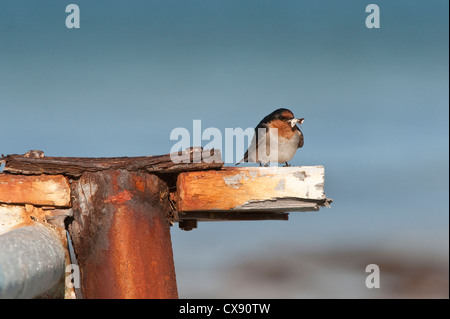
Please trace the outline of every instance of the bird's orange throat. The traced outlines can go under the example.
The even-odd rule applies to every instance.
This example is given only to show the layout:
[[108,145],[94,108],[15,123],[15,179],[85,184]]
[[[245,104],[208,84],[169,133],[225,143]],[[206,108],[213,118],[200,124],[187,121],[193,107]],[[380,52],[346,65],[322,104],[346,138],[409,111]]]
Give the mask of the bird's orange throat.
[[281,137],[290,139],[291,138],[294,136],[296,128],[295,126],[293,127],[285,122],[280,120],[273,120],[269,125],[270,128],[277,128],[278,130],[278,135]]

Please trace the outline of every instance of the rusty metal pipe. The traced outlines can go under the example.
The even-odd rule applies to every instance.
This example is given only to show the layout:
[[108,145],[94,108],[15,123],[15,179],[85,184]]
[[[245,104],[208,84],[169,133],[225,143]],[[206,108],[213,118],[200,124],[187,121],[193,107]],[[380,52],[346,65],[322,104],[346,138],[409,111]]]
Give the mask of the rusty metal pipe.
[[80,267],[82,291],[85,298],[177,298],[177,291],[169,224],[168,220],[169,212],[168,189],[166,184],[156,176],[143,172],[129,172],[122,169],[98,172],[86,172],[71,185],[73,200],[74,220],[69,228],[77,258]]

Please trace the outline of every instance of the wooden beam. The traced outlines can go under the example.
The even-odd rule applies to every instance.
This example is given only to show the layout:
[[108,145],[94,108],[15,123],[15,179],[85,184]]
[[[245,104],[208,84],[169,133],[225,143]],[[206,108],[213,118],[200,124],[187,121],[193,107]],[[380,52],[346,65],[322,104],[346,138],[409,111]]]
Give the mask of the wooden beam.
[[29,204],[39,206],[46,206],[67,207],[71,207],[70,189],[68,180],[66,177],[59,175],[51,176],[47,175],[29,176],[5,174],[0,174],[0,203],[15,204]]
[[177,181],[177,210],[187,216],[187,212],[200,212],[205,211],[224,212],[222,219],[227,217],[225,212],[274,212],[279,213],[291,211],[316,211],[322,206],[327,205],[332,201],[326,198],[324,190],[324,166],[304,166],[302,167],[248,167],[244,168],[226,167],[219,171],[186,172],[179,174]]
[[[30,152],[24,155],[11,154],[2,159],[5,163],[4,172],[29,175],[40,174],[61,174],[69,176],[79,177],[84,172],[95,172],[99,171],[123,169],[131,172],[136,171],[147,171],[151,173],[177,173],[183,171],[190,171],[210,169],[220,169],[223,165],[221,158],[221,154],[219,150],[203,150],[200,148],[190,148],[185,151],[172,154],[159,155],[155,156],[129,157],[93,158],[67,157],[44,157],[43,153],[39,156],[29,156]],[[173,160],[175,155],[179,162]]]

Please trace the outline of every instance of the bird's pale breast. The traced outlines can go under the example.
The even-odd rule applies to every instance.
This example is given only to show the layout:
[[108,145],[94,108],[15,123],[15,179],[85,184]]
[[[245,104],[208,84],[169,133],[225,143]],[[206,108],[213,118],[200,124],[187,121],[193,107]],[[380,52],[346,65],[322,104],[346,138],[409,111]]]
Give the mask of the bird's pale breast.
[[280,136],[278,140],[278,158],[277,162],[282,163],[284,163],[290,161],[294,156],[298,148],[301,133],[297,130],[292,138],[288,139]]

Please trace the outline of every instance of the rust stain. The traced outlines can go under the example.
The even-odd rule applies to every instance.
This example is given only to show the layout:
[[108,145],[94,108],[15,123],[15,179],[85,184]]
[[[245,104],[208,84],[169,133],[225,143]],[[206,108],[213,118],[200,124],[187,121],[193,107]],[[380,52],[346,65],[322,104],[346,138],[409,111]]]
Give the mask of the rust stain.
[[124,190],[118,194],[106,197],[104,201],[106,203],[121,204],[126,202],[132,199],[133,197],[132,193],[126,190]]
[[142,214],[137,214],[132,212],[129,207],[119,207],[115,215],[114,220],[109,236],[111,252],[111,261],[113,275],[116,281],[116,293],[120,294],[121,298],[172,298],[176,297],[176,285],[170,284],[175,282],[175,274],[171,272],[173,256],[172,257],[170,236],[167,225],[157,216],[146,216]]
[[140,181],[139,179],[135,181],[135,186],[136,190],[140,192],[144,192],[145,190],[145,184],[141,179]]
[[[168,194],[168,190],[166,184],[156,176],[147,173],[120,171],[92,173],[90,181],[95,181],[99,190],[91,200],[95,205],[77,206],[77,210],[87,207],[94,207],[94,211],[78,211],[77,214],[89,214],[89,223],[86,217],[84,225],[80,225],[79,235],[75,234],[75,242],[79,248],[77,255],[80,265],[84,298],[111,298],[115,299],[132,298],[140,299],[145,298],[178,298],[169,225],[168,221],[169,207],[168,199],[161,201],[161,193]],[[101,229],[93,228],[97,225],[101,225]]]

